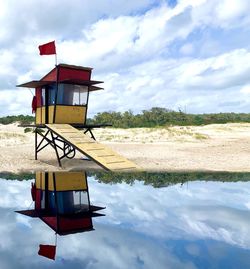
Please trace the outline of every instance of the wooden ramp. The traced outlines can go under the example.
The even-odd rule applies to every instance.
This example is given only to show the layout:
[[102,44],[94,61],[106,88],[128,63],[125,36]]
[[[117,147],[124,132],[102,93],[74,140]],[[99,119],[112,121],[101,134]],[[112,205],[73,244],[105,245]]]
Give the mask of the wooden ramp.
[[64,140],[72,146],[77,150],[88,157],[101,166],[107,170],[118,171],[126,171],[136,170],[140,168],[135,164],[124,157],[115,152],[103,144],[99,143],[92,139],[81,131],[80,131],[68,124],[46,124],[47,128]]

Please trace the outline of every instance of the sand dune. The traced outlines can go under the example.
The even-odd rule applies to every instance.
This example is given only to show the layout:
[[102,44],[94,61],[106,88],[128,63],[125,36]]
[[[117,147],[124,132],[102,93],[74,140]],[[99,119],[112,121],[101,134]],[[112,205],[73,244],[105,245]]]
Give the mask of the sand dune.
[[[184,127],[176,126],[164,128],[148,129],[150,128],[118,129],[109,128],[93,130],[98,141],[106,144],[121,154],[130,159],[146,170],[161,170],[178,171],[182,170],[195,171],[207,170],[216,171],[250,171],[250,124],[216,124],[204,126],[192,126]],[[0,125],[0,171],[20,172],[25,171],[48,170],[52,171],[61,170],[58,166],[53,148],[47,148],[38,155],[39,161],[34,161],[34,133],[24,133],[24,129],[17,126],[19,124],[11,124],[9,125]],[[81,160],[82,155],[78,154],[74,160],[62,160],[63,170],[96,169],[100,169],[94,162]]]

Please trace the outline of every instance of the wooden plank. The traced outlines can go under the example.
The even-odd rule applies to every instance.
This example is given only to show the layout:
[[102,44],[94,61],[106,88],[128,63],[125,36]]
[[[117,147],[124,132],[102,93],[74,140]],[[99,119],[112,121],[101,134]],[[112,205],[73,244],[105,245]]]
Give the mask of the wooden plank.
[[92,143],[96,143],[94,141],[90,141],[86,140],[84,141],[77,139],[79,140],[74,140],[76,139],[72,140],[74,139],[70,140],[75,143],[73,144],[78,144],[79,145],[87,143],[89,144]]
[[66,135],[75,134],[74,130],[69,130],[71,129],[67,130],[67,128],[64,132],[64,130],[60,130],[60,132]]
[[75,143],[75,147],[76,146],[81,149],[84,150],[86,149],[91,151],[92,150],[104,150],[105,148],[104,146],[96,144],[97,143],[90,143],[84,142],[86,143],[80,143],[82,144]]
[[103,167],[108,170],[120,171],[131,170],[139,169],[139,167],[135,164],[106,146],[97,142],[82,132],[67,124],[46,124],[47,127],[64,140],[69,143],[73,146],[79,151],[90,158],[95,162]]
[[114,156],[115,155],[119,155],[117,154],[113,151],[110,149],[106,147],[104,148],[106,149],[101,150],[101,149],[97,151],[93,152],[93,154],[97,157],[110,156],[110,155]]
[[85,138],[86,140],[86,134],[85,136],[82,132],[82,134],[80,133],[77,133],[73,134],[66,135],[68,134],[65,135],[69,138],[75,139],[74,138],[84,139]]
[[95,157],[95,158],[103,163],[109,164],[114,163],[122,163],[126,162],[124,160],[124,158],[122,158],[119,156],[111,155],[113,156],[101,157]]

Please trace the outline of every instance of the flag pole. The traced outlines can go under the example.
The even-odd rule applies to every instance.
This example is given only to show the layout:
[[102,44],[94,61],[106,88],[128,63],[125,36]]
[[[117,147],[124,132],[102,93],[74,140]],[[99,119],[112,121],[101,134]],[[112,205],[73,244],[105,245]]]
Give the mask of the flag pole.
[[55,123],[56,119],[56,115],[57,101],[58,92],[59,84],[58,86],[59,74],[59,68],[57,64],[57,56],[56,47],[55,49],[55,59],[56,75],[56,88],[55,97],[54,108],[53,119],[52,123]]
[[[56,45],[53,46],[55,46],[55,66],[57,66],[57,56]],[[55,40],[54,43],[55,44]]]
[[57,66],[57,53],[55,53],[55,66]]
[[54,109],[53,118],[53,122],[51,123],[55,123],[56,119],[56,115],[57,101],[58,94],[59,84],[59,67],[56,63],[56,89],[55,96]]

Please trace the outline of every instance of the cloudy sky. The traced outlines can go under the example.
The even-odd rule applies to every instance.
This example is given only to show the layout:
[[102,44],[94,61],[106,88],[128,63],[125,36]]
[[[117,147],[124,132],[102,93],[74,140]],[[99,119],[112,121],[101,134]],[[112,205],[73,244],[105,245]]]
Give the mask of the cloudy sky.
[[16,84],[40,78],[54,67],[54,56],[39,56],[38,45],[55,40],[58,54],[58,62],[94,67],[94,79],[103,80],[105,91],[93,93],[90,99],[90,115],[103,111],[124,111],[130,109],[136,113],[142,110],[157,106],[194,113],[223,112],[250,112],[250,0],[137,0],[133,1],[121,0],[53,0],[49,1],[41,0],[34,1],[30,0],[0,0],[0,116],[24,113],[31,114],[30,106],[32,95],[29,90],[15,89]]

